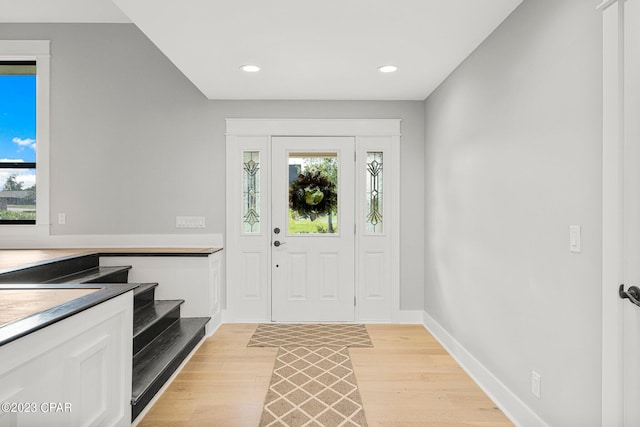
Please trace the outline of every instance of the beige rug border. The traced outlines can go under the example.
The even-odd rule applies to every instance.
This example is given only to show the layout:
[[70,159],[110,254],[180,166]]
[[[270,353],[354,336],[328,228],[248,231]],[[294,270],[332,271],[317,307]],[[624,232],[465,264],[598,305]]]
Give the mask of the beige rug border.
[[[315,323],[259,323],[247,343],[247,347],[279,347],[286,346],[315,347],[322,346],[356,348],[370,348],[374,347],[373,343],[367,329],[366,324],[358,323],[326,323],[319,322]],[[316,327],[321,326],[360,327],[363,331],[363,342],[351,344],[336,344],[318,341],[310,344],[305,340],[300,343],[280,343],[281,339],[274,339],[270,344],[259,341],[256,336],[260,334],[262,328],[269,328],[303,327],[305,326]]]

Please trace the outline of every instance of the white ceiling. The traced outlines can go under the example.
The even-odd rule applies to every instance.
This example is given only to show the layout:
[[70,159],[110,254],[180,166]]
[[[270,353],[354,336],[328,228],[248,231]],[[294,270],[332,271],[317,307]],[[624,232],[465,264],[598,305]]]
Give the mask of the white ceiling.
[[[229,0],[0,0],[0,22],[132,22],[210,99],[285,99],[424,100],[523,0]],[[237,68],[244,64],[257,64],[263,69],[258,73],[244,73]],[[376,67],[392,63],[400,68],[394,74],[381,74]]]
[[109,0],[0,0],[0,22],[39,23],[120,23],[131,21]]

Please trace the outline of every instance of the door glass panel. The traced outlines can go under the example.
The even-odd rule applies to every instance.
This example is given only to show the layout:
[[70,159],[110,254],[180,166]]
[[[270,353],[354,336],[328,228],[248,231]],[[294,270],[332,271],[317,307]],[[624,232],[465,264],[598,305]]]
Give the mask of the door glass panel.
[[260,152],[256,151],[245,151],[243,154],[243,232],[249,234],[256,233],[260,233]]
[[337,234],[339,221],[338,196],[338,156],[337,152],[319,153],[310,153],[290,152],[288,164],[289,189],[288,234],[292,235],[299,234]]
[[382,215],[383,209],[383,152],[367,152],[367,161],[366,200],[366,232],[369,234],[379,234],[383,232],[383,219]]

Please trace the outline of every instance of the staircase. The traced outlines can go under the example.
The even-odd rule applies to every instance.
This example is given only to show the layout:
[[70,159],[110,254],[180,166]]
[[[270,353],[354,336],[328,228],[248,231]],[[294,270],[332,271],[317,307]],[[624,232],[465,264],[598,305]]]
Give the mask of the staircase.
[[[205,326],[211,318],[180,318],[180,307],[185,300],[155,300],[156,283],[145,283],[138,286],[134,291],[133,334],[132,413],[132,421],[136,418],[205,335]],[[127,283],[130,266],[106,267],[99,265],[99,254],[92,254],[76,257],[69,257],[27,266],[0,274],[0,284],[48,283],[82,284],[93,283]]]
[[154,293],[158,283],[141,284],[134,292],[133,337],[133,366],[132,405],[132,421],[136,418],[192,350],[205,335],[205,326],[210,318],[180,318],[180,307],[184,300],[155,300]]

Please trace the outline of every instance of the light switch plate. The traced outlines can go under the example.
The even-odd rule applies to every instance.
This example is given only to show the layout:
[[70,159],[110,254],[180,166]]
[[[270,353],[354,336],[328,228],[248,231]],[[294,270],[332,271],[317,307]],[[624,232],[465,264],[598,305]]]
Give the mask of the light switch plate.
[[531,390],[533,395],[539,399],[540,399],[541,383],[541,375],[538,373],[532,370],[531,375]]
[[176,228],[205,228],[205,217],[195,216],[176,216]]
[[576,253],[581,253],[581,226],[577,225],[571,225],[569,228],[570,245],[569,246],[570,251]]

